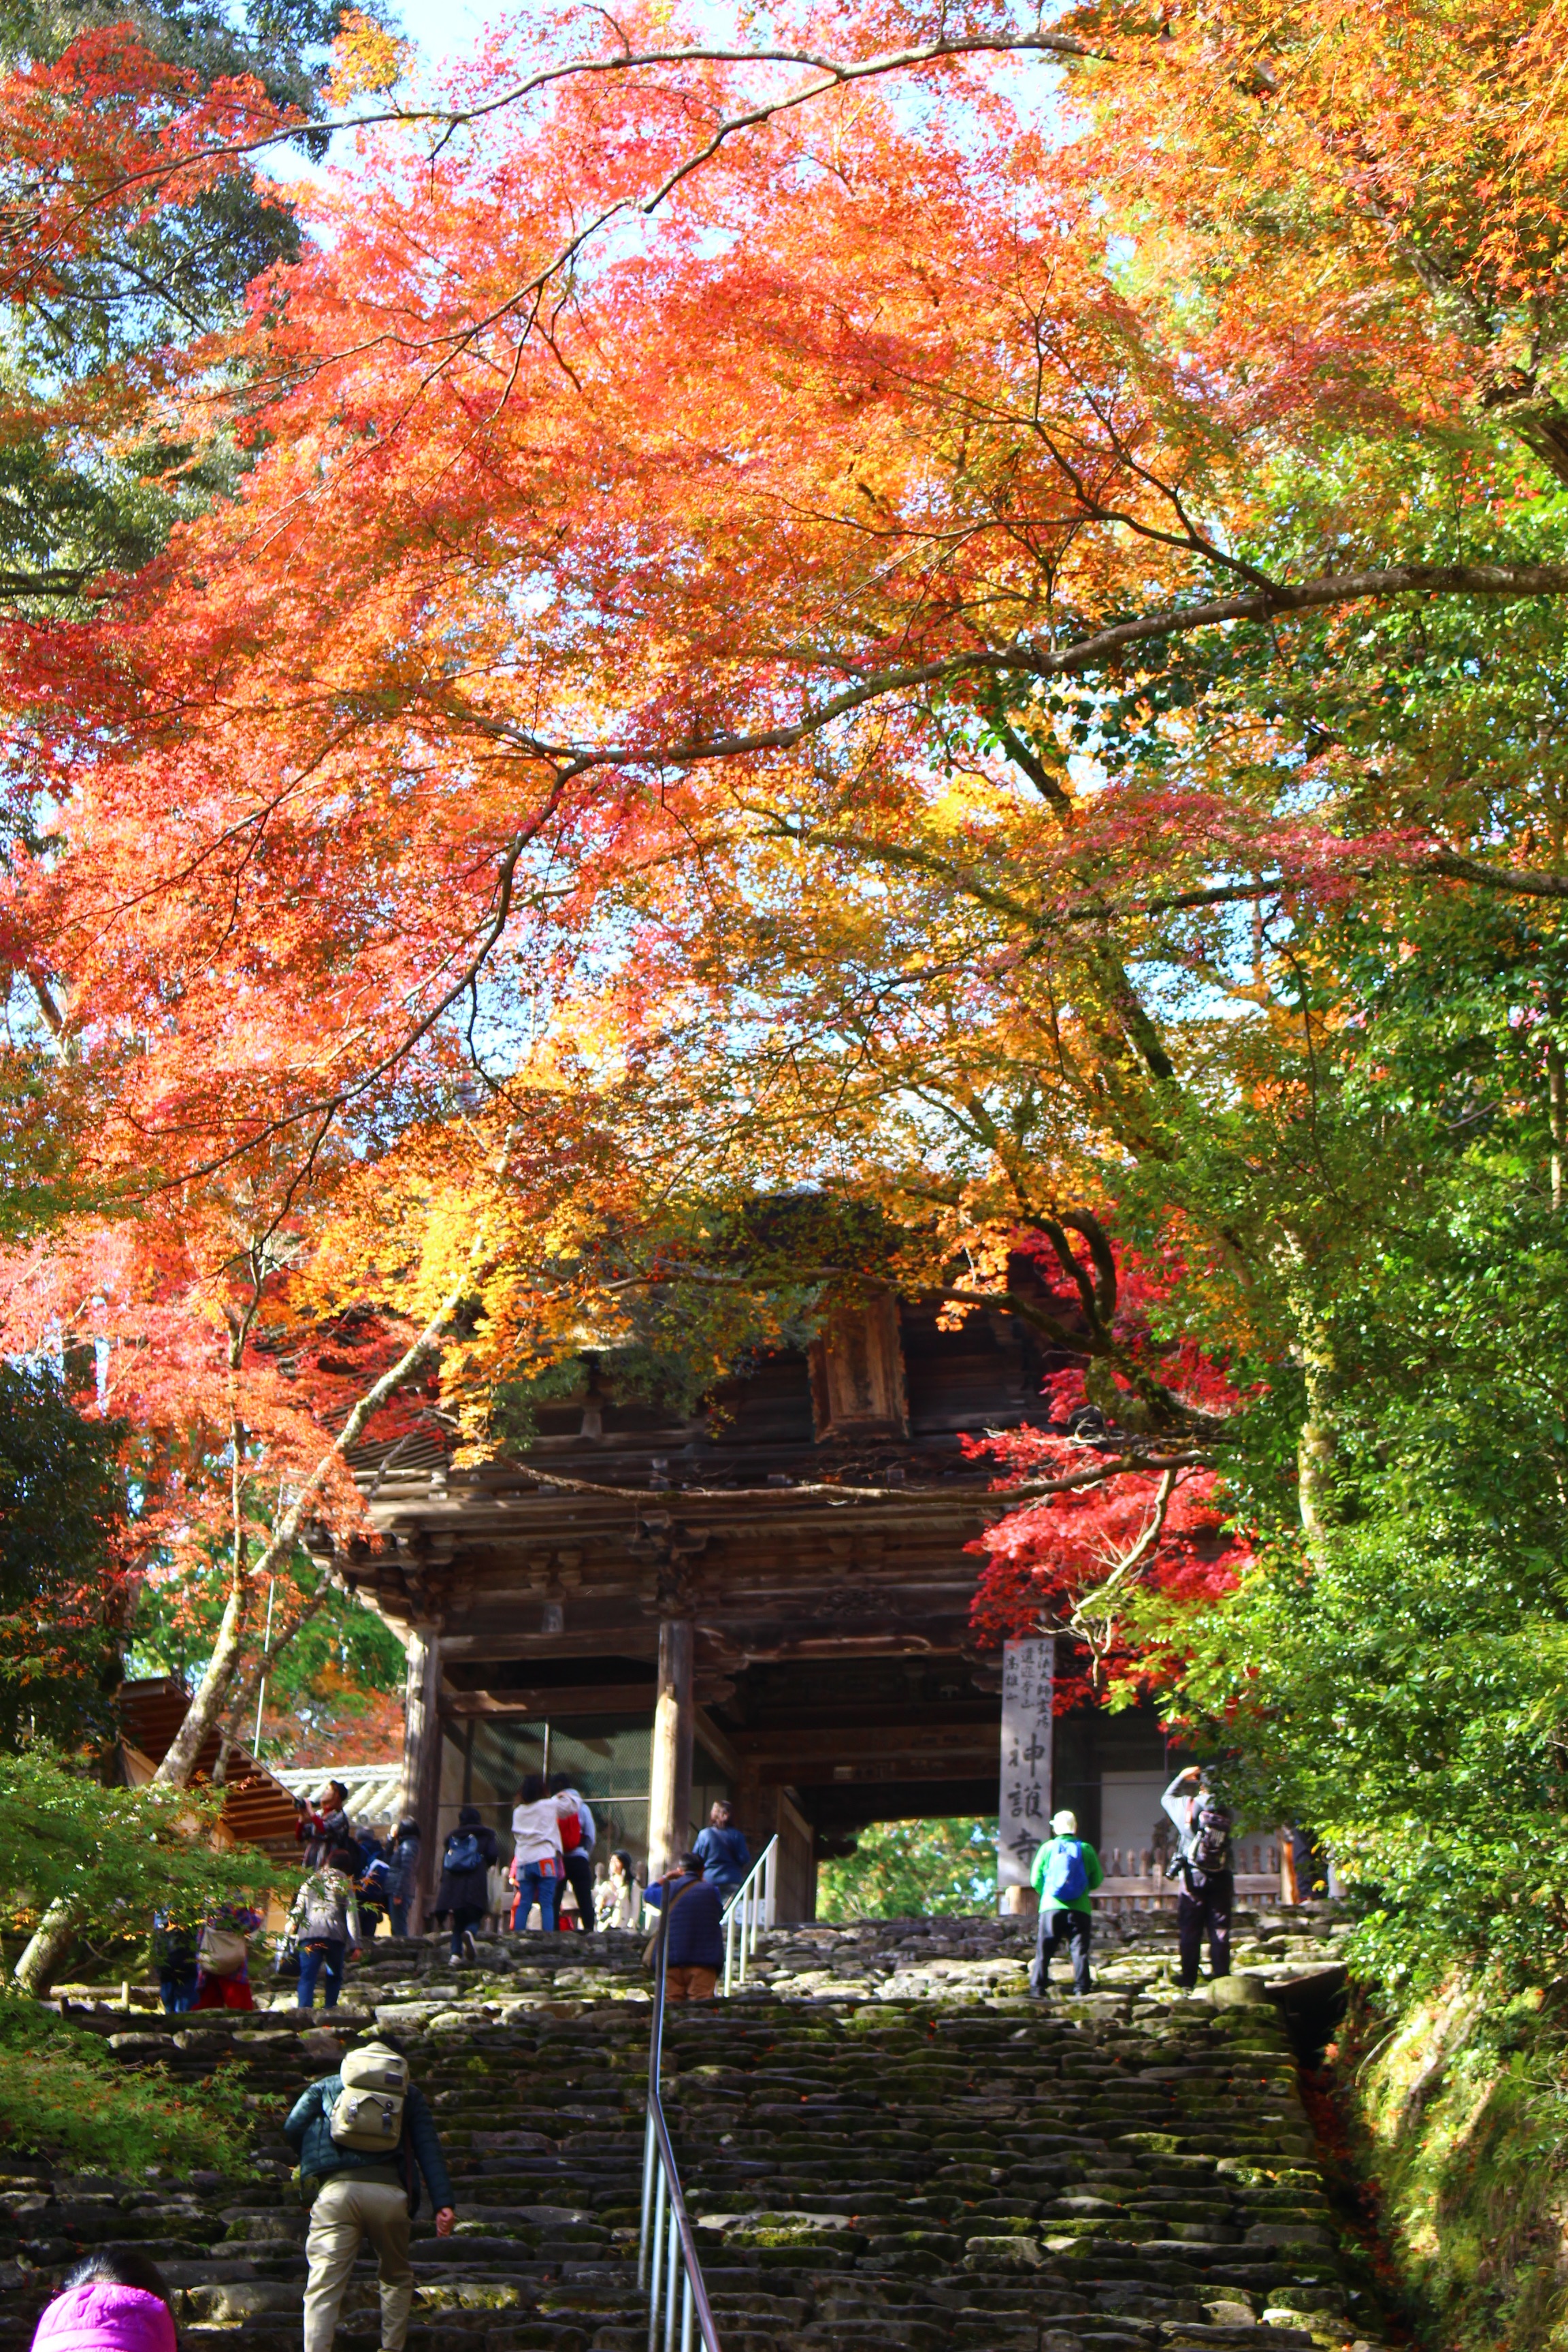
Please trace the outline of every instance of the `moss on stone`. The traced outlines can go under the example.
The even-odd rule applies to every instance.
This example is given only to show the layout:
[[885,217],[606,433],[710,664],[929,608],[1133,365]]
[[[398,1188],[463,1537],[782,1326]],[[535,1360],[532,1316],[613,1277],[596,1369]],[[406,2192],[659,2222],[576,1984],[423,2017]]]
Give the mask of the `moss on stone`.
[[1495,2003],[1474,1979],[1457,1977],[1407,2011],[1391,2033],[1386,2020],[1360,2016],[1341,2042],[1340,2077],[1350,2086],[1363,2175],[1376,2183],[1384,2240],[1413,2319],[1456,2352],[1493,2352],[1500,2343],[1540,2352],[1568,2352],[1568,2004],[1535,1994]]

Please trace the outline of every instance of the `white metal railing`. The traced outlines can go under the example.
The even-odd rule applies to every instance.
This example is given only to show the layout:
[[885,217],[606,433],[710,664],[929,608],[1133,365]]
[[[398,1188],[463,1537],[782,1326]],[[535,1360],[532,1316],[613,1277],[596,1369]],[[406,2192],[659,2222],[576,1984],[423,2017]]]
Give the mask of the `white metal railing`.
[[666,1996],[667,1933],[660,1927],[652,2012],[637,2284],[648,2294],[648,2352],[672,2352],[676,2342],[676,2307],[679,2299],[679,2352],[692,2352],[694,2328],[705,2352],[722,2352],[661,2103],[660,2080]]
[[744,1982],[748,1960],[755,1949],[759,1929],[775,1925],[778,1839],[775,1834],[726,1906],[723,1916],[725,1932],[724,1995],[729,1996],[735,1982]]

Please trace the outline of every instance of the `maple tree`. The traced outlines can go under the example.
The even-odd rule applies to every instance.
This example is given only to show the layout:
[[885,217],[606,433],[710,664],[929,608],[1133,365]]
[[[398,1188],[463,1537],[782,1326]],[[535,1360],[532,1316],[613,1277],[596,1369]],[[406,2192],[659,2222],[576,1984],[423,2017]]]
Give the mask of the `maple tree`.
[[275,260],[299,253],[298,226],[286,195],[262,184],[235,144],[319,116],[322,92],[306,54],[331,39],[339,11],[300,0],[221,17],[185,0],[139,0],[109,23],[75,4],[45,9],[16,0],[0,25],[0,203],[6,252],[0,289],[7,327],[7,362],[1,382],[0,606],[21,613],[91,604],[105,575],[133,571],[157,551],[171,520],[232,484],[235,454],[215,435],[160,405],[182,347],[232,321],[249,281]]
[[81,1220],[14,1251],[6,1266],[5,1334],[11,1347],[35,1349],[51,1333],[90,1353],[97,1371],[97,1408],[123,1424],[127,1466],[140,1496],[128,1547],[138,1573],[203,1592],[221,1562],[225,1603],[187,1715],[157,1774],[162,1781],[188,1782],[203,1743],[231,1705],[258,1595],[270,1580],[284,1586],[266,1667],[319,1610],[323,1596],[302,1555],[308,1526],[358,1524],[363,1516],[348,1456],[367,1428],[390,1444],[419,1416],[418,1381],[455,1307],[450,1286],[421,1320],[363,1307],[333,1316],[307,1298],[309,1223],[247,1217],[253,1202],[208,1201],[205,1218],[184,1201],[178,1219]]
[[[542,20],[525,52],[494,42],[447,101],[387,122],[309,205],[318,240],[258,286],[245,331],[223,346],[247,470],[75,631],[32,625],[5,649],[40,799],[8,876],[7,924],[58,1037],[54,1091],[100,1195],[141,1200],[131,1247],[161,1268],[171,1217],[212,1233],[192,1329],[235,1276],[212,1202],[244,1194],[255,1232],[297,1216],[336,1277],[332,1312],[371,1303],[481,1392],[625,1292],[603,1236],[631,1231],[638,1281],[663,1263],[643,1192],[662,1185],[673,1233],[700,1202],[805,1176],[893,1204],[908,1286],[994,1297],[1007,1248],[1086,1203],[1144,1252],[1180,1248],[1181,1302],[1222,1358],[1268,1366],[1271,1403],[1234,1412],[1122,1338],[1090,1297],[1072,1325],[1121,1450],[1096,1459],[1100,1536],[1127,1547],[1177,1449],[1194,1540],[1208,1478],[1294,1414],[1292,1488],[1315,1541],[1334,1526],[1345,1346],[1335,1328],[1381,1185],[1355,1129],[1353,908],[1399,928],[1434,905],[1546,911],[1532,1038],[1559,1163],[1565,1138],[1549,912],[1568,890],[1552,761],[1531,756],[1563,596],[1559,149],[1539,92],[1560,19],[1547,5],[1350,13],[1317,0],[1162,21],[1097,9],[1033,30],[903,10],[777,23],[773,42],[686,40],[671,20]],[[475,1110],[514,1139],[478,1255],[427,1283],[410,1236],[473,1175]],[[212,1323],[207,1427],[282,1428],[299,1396],[225,1356]],[[319,1416],[275,1453],[283,1477],[355,1507]],[[240,123],[143,167],[160,192],[247,144]],[[238,1632],[273,1534],[234,1553]],[[1467,668],[1467,640],[1501,661],[1512,714]],[[213,349],[203,351],[189,412],[211,416]],[[1016,1535],[1031,1562],[1066,1503]],[[58,1299],[71,1246],[47,1244]]]
[[[990,26],[946,41],[1078,61],[1060,100],[1081,135],[1047,138],[988,60],[916,62],[941,104],[913,126],[878,96],[874,21],[843,67],[872,83],[849,110],[842,79],[760,62],[766,104],[736,64],[698,58],[552,79],[548,106],[515,96],[513,61],[492,55],[428,172],[401,139],[371,152],[320,210],[329,242],[270,287],[255,331],[277,389],[264,414],[271,446],[232,504],[194,529],[116,618],[114,671],[142,680],[136,719],[76,765],[68,904],[34,901],[52,966],[83,1008],[149,991],[153,944],[182,971],[183,1102],[159,1092],[159,1146],[219,1156],[261,1129],[353,1113],[465,1003],[477,976],[554,950],[602,887],[723,830],[890,858],[922,853],[922,763],[952,703],[984,706],[984,682],[1101,676],[1168,635],[1391,595],[1559,593],[1561,563],[1506,541],[1522,495],[1506,481],[1476,494],[1494,546],[1410,545],[1411,471],[1460,456],[1479,363],[1411,263],[1350,210],[1328,108],[1349,25],[1308,11],[1156,45],[1110,23],[1014,43]],[[1157,808],[1124,797],[1057,838],[1040,921],[1097,922],[1108,860],[1121,890],[1213,887],[1218,846],[1305,882],[1372,856],[1440,860],[1458,853],[1406,834],[1357,840],[1259,808],[1186,809],[1184,857]],[[1401,205],[1400,105],[1430,94],[1437,63],[1391,43],[1357,62],[1385,117],[1380,203]],[[1248,548],[1271,488],[1289,489],[1331,430],[1352,471],[1289,546]],[[232,1018],[231,973],[266,970],[274,1057],[245,1085],[217,1046]],[[587,257],[587,226],[628,220],[704,142],[715,151],[679,182],[628,252]],[[1140,1013],[1109,950],[1098,958],[1105,1035],[1137,1069]],[[328,1026],[353,1047],[329,1086],[279,1059],[276,1043]],[[1282,182],[1318,233],[1268,244],[1247,205]],[[1198,237],[1183,176],[1196,155],[1238,159]],[[1273,40],[1300,68],[1278,108],[1248,63]],[[1499,303],[1549,294],[1553,247],[1503,283]],[[179,849],[145,866],[155,812],[188,811]],[[773,114],[748,138],[724,133],[746,90]],[[1322,564],[1349,523],[1366,563]],[[1542,193],[1521,165],[1511,197],[1517,224]],[[1009,727],[1028,762],[1052,772],[1050,748]],[[1365,325],[1323,340],[1352,302]]]
[[[1183,1266],[1145,1265],[1135,1251],[1114,1249],[1089,1220],[1102,1269],[1099,1285],[1056,1304],[1054,1336],[1082,1360],[1045,1379],[1042,1422],[967,1443],[971,1455],[1005,1465],[1004,1479],[1033,1490],[1030,1499],[1004,1513],[971,1548],[984,1559],[972,1614],[976,1633],[985,1645],[1044,1632],[1058,1635],[1055,1708],[1130,1700],[1180,1685],[1185,1662],[1179,1646],[1163,1651],[1149,1636],[1149,1596],[1163,1603],[1172,1622],[1204,1612],[1234,1590],[1249,1559],[1215,1465],[1225,1460],[1247,1402],[1191,1339],[1158,1324],[1182,1289]],[[1180,1400],[1197,1413],[1183,1445],[1148,1438],[1151,1406]],[[1126,1372],[1088,1347],[1108,1324]],[[1058,1228],[1054,1254],[1058,1275],[1078,1265]],[[1047,1257],[1043,1235],[1033,1239],[1037,1262]]]

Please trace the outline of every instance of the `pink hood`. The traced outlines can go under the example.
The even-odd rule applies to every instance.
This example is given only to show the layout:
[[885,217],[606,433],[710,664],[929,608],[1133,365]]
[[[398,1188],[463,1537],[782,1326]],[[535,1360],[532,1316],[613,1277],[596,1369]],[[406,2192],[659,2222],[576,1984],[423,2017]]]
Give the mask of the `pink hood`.
[[72,2289],[51,2303],[39,2319],[31,2352],[176,2352],[176,2336],[171,2310],[161,2298],[142,2289],[99,2282]]

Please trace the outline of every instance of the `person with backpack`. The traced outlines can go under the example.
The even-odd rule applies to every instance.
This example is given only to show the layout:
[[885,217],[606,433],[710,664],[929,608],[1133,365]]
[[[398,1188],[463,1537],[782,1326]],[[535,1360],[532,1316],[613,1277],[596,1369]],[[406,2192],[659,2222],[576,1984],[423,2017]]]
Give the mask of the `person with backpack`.
[[406,1940],[409,1933],[409,1912],[417,1894],[419,1860],[422,1840],[418,1821],[406,1817],[396,1824],[388,1851],[387,1892],[393,1937]]
[[718,1888],[726,1904],[741,1886],[752,1869],[752,1858],[746,1838],[734,1823],[732,1806],[725,1800],[718,1800],[711,1805],[709,1822],[694,1842],[693,1852],[700,1859],[706,1878]]
[[681,1855],[677,1870],[647,1889],[646,1902],[661,1912],[660,1923],[644,1955],[656,1967],[659,1939],[666,1939],[666,2000],[711,2000],[724,1960],[722,1899],[717,1886],[704,1875],[702,1861],[694,1851]]
[[1194,1766],[1177,1774],[1163,1795],[1162,1805],[1178,1832],[1179,1846],[1168,1874],[1178,1876],[1178,1939],[1182,1989],[1191,1993],[1197,1984],[1202,1945],[1206,1933],[1214,1979],[1230,1974],[1230,1936],[1234,1890],[1231,1814],[1210,1790],[1201,1768]]
[[1037,1999],[1049,1996],[1049,1962],[1063,1943],[1071,1950],[1074,1994],[1083,1996],[1091,1992],[1090,1953],[1092,1932],[1091,1892],[1102,1883],[1104,1874],[1095,1848],[1079,1836],[1075,1813],[1064,1809],[1052,1816],[1052,1837],[1036,1851],[1030,1878],[1040,1897],[1036,1956],[1029,1973],[1030,1991]]
[[99,2248],[75,2263],[67,2273],[58,2294],[43,2311],[32,2339],[31,2352],[176,2352],[177,2339],[168,2285],[157,2265],[141,2250],[124,2246],[115,2252]]
[[436,1916],[450,1917],[450,1958],[454,1964],[478,1958],[473,1929],[485,1916],[489,1903],[489,1868],[497,1861],[496,1832],[484,1825],[479,1809],[470,1804],[460,1807],[457,1827],[446,1839],[435,1909]]
[[428,2104],[410,2077],[406,2058],[390,2041],[379,2036],[348,2053],[337,2072],[308,2086],[284,2124],[285,2137],[299,2153],[300,2192],[313,2195],[306,2249],[309,2271],[304,2300],[304,2352],[331,2352],[341,2305],[363,2242],[368,2239],[379,2263],[382,2352],[404,2352],[416,2284],[409,2255],[410,2223],[419,2209],[421,2175],[432,2199],[437,2237],[450,2236],[456,2219],[450,2180]]
[[554,1930],[559,1886],[565,1875],[560,1811],[542,1773],[533,1772],[523,1779],[512,1819],[514,1849],[510,1875],[517,1893],[510,1924],[513,1933],[526,1929],[532,1908],[537,1902],[542,1930]]
[[[592,1851],[596,1839],[596,1827],[591,1809],[566,1772],[559,1772],[551,1779],[548,1789],[556,1804],[561,1829],[564,1875],[575,1896],[582,1929],[592,1933],[596,1922]],[[557,1926],[565,1925],[557,1905]]]
[[166,2014],[188,2013],[198,1989],[197,1934],[176,1921],[171,1912],[162,1910],[154,1913],[152,1940],[152,1958],[158,1974],[162,2005]]
[[256,2008],[248,1976],[249,1939],[262,1926],[262,1914],[254,1908],[234,1904],[218,1906],[203,1923],[197,1944],[197,1987],[191,2006],[195,2011],[220,2009],[250,2011]]
[[353,1848],[357,1844],[346,1811],[348,1790],[345,1783],[331,1780],[317,1791],[313,1811],[303,1798],[296,1797],[296,1840],[305,1844],[305,1869],[314,1871],[323,1867],[329,1853],[340,1848]]
[[379,1836],[372,1830],[360,1842],[365,1860],[356,1882],[356,1893],[366,1941],[374,1941],[383,1918],[389,1916],[391,1870],[385,1849]]
[[355,1855],[341,1847],[329,1853],[321,1870],[310,1874],[300,1885],[290,1910],[288,1931],[299,1948],[298,2008],[311,2011],[317,1984],[324,1973],[326,2010],[335,2009],[341,1993],[347,1958],[356,1953],[362,1937],[354,1891]]

